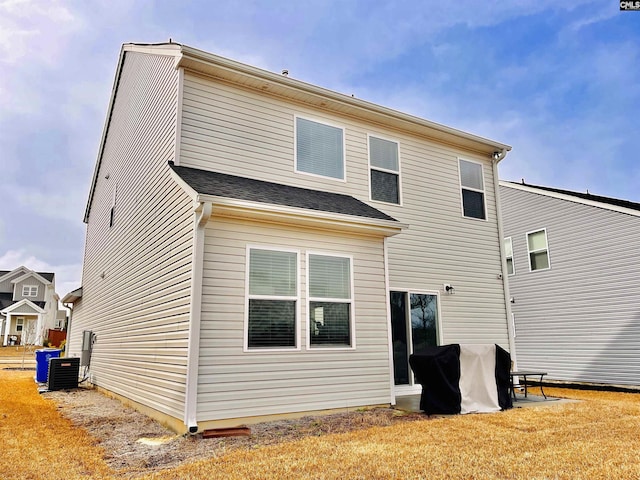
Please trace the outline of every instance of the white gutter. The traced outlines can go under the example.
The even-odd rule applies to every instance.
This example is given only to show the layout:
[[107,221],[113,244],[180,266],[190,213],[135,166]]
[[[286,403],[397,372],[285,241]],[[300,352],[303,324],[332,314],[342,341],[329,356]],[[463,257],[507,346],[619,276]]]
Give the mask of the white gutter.
[[499,188],[498,163],[506,156],[507,150],[504,149],[493,157],[492,166],[493,170],[494,192],[496,203],[496,211],[499,242],[501,260],[503,289],[505,305],[509,347],[511,359],[513,366],[513,370],[517,371],[517,360],[515,342],[515,333],[513,329],[512,315],[509,290],[508,273],[506,259],[506,254],[504,244],[504,234],[501,210],[501,204],[499,192]]
[[187,369],[184,422],[188,429],[189,433],[194,434],[198,432],[197,417],[197,397],[201,318],[204,251],[205,229],[212,212],[212,204],[202,202],[194,210],[195,216],[192,261],[192,273],[190,297],[191,302],[187,359]]

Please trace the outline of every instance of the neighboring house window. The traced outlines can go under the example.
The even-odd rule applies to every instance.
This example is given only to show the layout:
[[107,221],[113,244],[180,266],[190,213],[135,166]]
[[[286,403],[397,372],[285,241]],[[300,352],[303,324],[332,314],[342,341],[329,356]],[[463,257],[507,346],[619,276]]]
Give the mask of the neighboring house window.
[[344,155],[344,132],[342,128],[332,126],[298,117],[296,117],[296,171],[343,180],[345,179]]
[[465,217],[481,219],[486,219],[485,197],[482,164],[459,159],[459,172],[462,198],[463,214]]
[[38,286],[27,285],[23,285],[22,290],[22,296],[25,297],[37,297],[38,295]]
[[18,317],[16,320],[16,332],[20,332],[23,331],[24,325],[24,318],[22,317]]
[[351,257],[314,254],[308,254],[308,287],[309,309],[309,347],[351,347],[355,344],[353,340],[352,311],[353,306],[352,297],[352,262]]
[[506,259],[507,269],[508,275],[512,275],[515,273],[513,256],[513,252],[512,241],[511,237],[504,238],[504,246]]
[[527,241],[529,257],[530,271],[549,269],[550,265],[546,229],[542,229],[534,232],[527,233]]
[[369,135],[370,186],[371,199],[384,202],[396,204],[400,204],[399,160],[398,143]]
[[247,345],[248,349],[257,348],[297,348],[296,336],[297,328],[298,293],[297,274],[298,254],[294,251],[288,251],[254,248],[248,248],[248,290],[247,313]]

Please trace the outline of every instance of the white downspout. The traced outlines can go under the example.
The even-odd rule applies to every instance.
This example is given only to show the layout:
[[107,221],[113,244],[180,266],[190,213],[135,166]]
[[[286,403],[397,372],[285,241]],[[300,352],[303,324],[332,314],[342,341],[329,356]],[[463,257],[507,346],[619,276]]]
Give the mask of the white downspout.
[[509,348],[511,359],[513,363],[513,370],[517,372],[517,360],[515,342],[515,333],[513,330],[512,315],[509,290],[508,272],[507,268],[505,251],[504,246],[504,237],[499,190],[498,162],[506,156],[507,150],[503,149],[496,158],[495,155],[492,162],[494,187],[494,193],[496,201],[496,212],[500,251],[502,270],[502,277],[506,314]]
[[184,422],[188,429],[189,433],[194,434],[198,432],[197,417],[197,400],[198,378],[200,336],[202,295],[203,268],[204,258],[204,245],[206,225],[211,215],[212,203],[201,202],[195,209],[195,217],[192,262],[192,274],[190,295],[191,303],[189,323],[189,330],[187,360],[187,368]]
[[384,237],[383,242],[384,268],[385,284],[387,327],[389,364],[390,386],[390,405],[396,405],[395,385],[394,361],[394,351],[392,330],[391,321],[390,290],[388,255],[388,247],[387,245],[388,237]]

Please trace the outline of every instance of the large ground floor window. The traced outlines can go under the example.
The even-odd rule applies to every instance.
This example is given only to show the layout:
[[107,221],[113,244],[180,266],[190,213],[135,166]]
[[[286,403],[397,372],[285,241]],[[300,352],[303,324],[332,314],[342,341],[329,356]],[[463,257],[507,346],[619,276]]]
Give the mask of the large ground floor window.
[[409,385],[413,383],[413,377],[410,373],[409,356],[413,353],[420,353],[426,346],[437,346],[439,342],[439,318],[438,295],[434,293],[420,293],[396,291],[391,291],[390,295],[394,369],[395,385]]

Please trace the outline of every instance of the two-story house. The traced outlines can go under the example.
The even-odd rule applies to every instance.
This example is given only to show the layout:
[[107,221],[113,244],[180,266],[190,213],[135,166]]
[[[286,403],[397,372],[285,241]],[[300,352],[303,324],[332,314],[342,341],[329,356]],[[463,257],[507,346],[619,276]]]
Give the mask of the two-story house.
[[548,187],[500,181],[507,260],[519,369],[546,370],[549,379],[558,381],[640,386],[640,268],[640,204],[624,200]]
[[36,272],[22,266],[10,271],[0,271],[0,330],[3,346],[11,345],[30,344],[41,345],[49,329],[54,329],[62,326],[58,317],[58,302],[59,298],[55,291],[55,273]]
[[498,344],[513,352],[503,266],[497,166],[510,146],[182,45],[123,45],[86,210],[87,234],[81,288],[62,300],[74,304],[69,353],[79,356],[84,330],[95,334],[89,381],[183,432],[230,426],[272,418],[383,404],[395,404],[396,395],[421,392],[409,370],[408,357],[426,345],[453,343]]

